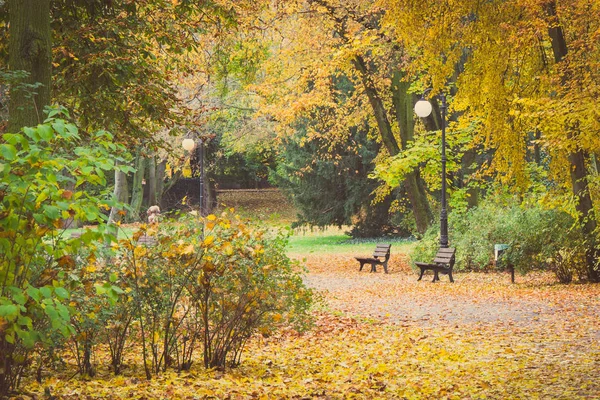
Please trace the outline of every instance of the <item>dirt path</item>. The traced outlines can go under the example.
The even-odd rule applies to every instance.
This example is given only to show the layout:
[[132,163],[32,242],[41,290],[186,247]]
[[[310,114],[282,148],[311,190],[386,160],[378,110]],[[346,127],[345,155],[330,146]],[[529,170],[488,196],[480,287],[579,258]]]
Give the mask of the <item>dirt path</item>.
[[600,338],[600,287],[596,285],[557,285],[550,274],[531,274],[524,277],[518,275],[516,284],[511,284],[509,274],[455,274],[455,284],[449,283],[445,275],[440,283],[431,283],[431,275],[418,282],[418,275],[408,267],[406,255],[392,255],[390,274],[358,271],[358,263],[350,256],[314,256],[305,259],[309,272],[305,279],[307,285],[317,291],[322,297],[326,308],[346,315],[385,321],[394,324],[428,327],[452,327],[469,330],[479,325],[493,326],[499,330],[538,331],[560,333],[577,331],[579,335],[589,340]]

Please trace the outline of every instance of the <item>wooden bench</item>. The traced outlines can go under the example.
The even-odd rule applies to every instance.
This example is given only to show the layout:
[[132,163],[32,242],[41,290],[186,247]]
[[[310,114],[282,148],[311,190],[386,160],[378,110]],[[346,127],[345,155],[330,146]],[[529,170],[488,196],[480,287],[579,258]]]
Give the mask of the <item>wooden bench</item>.
[[384,269],[385,273],[388,273],[388,261],[390,257],[390,252],[391,244],[378,244],[376,247],[372,257],[355,257],[358,262],[359,260],[360,266],[359,272],[360,270],[361,272],[365,264],[371,264],[371,272],[376,272],[376,265],[382,265]]
[[438,281],[439,279],[438,273],[448,274],[450,282],[454,282],[452,274],[453,267],[455,263],[455,248],[440,248],[434,259],[433,263],[428,263],[418,262],[414,263],[420,268],[420,275],[418,279],[419,281],[422,279],[423,275],[426,270],[432,270],[434,274],[433,282]]

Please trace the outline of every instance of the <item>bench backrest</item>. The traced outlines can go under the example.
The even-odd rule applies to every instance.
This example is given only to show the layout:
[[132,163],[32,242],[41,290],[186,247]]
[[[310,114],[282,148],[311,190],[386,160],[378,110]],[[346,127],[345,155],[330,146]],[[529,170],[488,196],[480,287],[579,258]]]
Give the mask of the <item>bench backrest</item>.
[[384,257],[386,262],[390,257],[390,252],[391,244],[377,244],[377,245],[373,254],[373,257],[376,258]]
[[455,262],[455,248],[440,248],[433,262],[436,264],[443,264],[453,266]]

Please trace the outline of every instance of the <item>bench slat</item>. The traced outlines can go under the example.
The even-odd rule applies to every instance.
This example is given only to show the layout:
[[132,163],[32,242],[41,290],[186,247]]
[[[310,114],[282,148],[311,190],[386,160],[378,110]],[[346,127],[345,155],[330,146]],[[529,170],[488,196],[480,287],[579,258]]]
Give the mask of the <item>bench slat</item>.
[[455,248],[441,248],[438,250],[438,254],[443,253],[449,253],[454,254],[455,252]]
[[435,258],[439,258],[450,259],[455,256],[453,255],[455,254],[440,254],[438,253],[435,257]]

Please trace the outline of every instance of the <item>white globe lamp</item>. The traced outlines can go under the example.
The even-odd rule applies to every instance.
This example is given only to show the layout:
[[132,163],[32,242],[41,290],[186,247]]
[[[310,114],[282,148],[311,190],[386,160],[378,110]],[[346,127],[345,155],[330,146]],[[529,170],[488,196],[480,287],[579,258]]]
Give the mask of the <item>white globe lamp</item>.
[[431,114],[432,110],[432,106],[430,102],[426,100],[422,99],[415,104],[414,110],[417,115],[422,118],[426,118],[427,117]]
[[195,147],[195,142],[193,139],[187,138],[182,141],[182,146],[185,150],[190,151],[192,151]]

